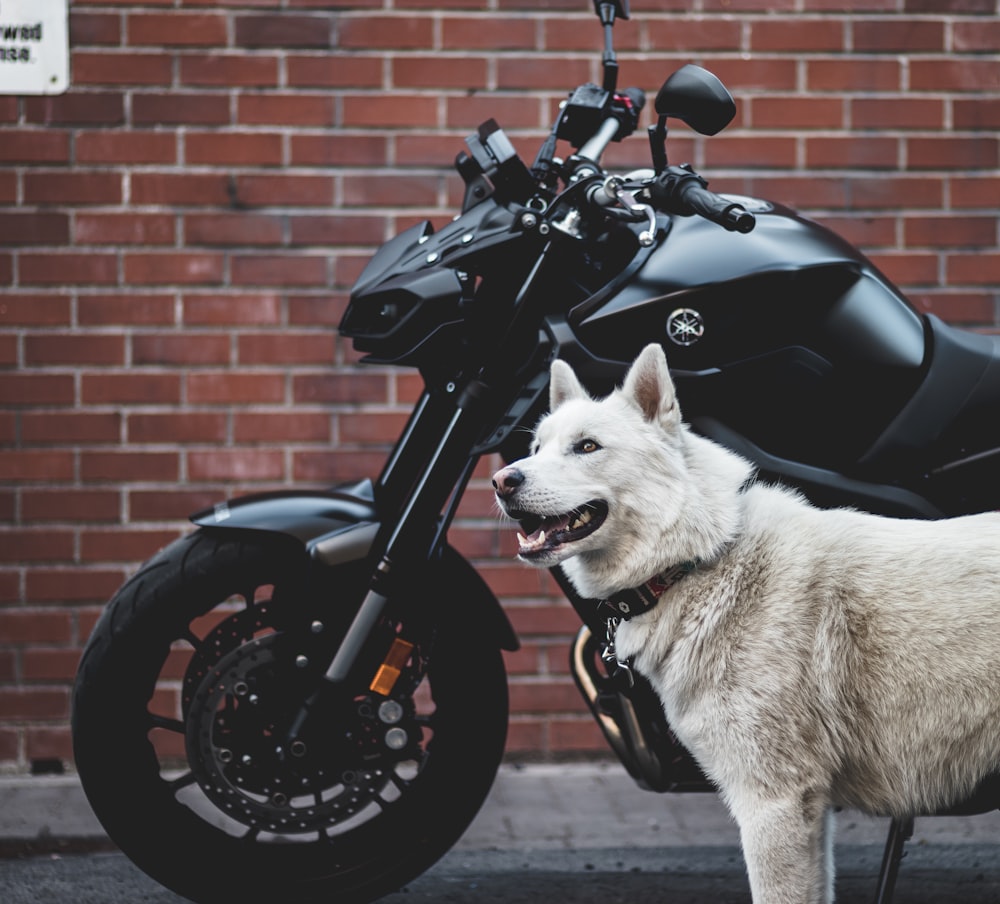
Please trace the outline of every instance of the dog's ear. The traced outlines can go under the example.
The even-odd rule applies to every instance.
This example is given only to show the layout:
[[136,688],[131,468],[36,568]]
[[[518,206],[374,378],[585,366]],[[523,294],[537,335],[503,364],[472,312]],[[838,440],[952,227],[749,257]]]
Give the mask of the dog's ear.
[[660,423],[665,427],[676,425],[681,420],[673,384],[662,347],[657,344],[651,344],[646,346],[633,363],[626,377],[622,392],[638,406],[647,420]]
[[550,370],[550,412],[554,410],[565,401],[578,398],[588,398],[586,391],[580,383],[571,367],[566,362],[556,359],[552,364]]

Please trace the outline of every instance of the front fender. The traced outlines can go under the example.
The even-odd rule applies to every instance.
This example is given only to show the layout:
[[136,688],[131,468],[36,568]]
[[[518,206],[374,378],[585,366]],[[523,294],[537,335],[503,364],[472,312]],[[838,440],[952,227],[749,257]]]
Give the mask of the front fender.
[[[190,520],[203,529],[222,532],[237,531],[263,532],[297,541],[308,556],[323,566],[333,567],[362,559],[368,555],[380,527],[375,508],[373,488],[369,479],[358,483],[321,491],[282,491],[246,496],[220,503],[191,515]],[[453,548],[445,547],[439,566],[447,575],[440,585],[463,598],[453,601],[455,615],[474,606],[481,612],[483,632],[492,634],[502,649],[515,650],[520,646],[517,636],[498,600],[473,567]]]

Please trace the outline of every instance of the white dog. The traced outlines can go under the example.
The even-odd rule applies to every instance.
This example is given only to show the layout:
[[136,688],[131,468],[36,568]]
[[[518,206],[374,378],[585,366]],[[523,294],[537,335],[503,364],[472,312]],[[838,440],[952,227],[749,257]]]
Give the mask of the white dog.
[[655,687],[673,729],[718,787],[738,824],[755,904],[798,904],[833,901],[831,809],[838,806],[898,817],[932,812],[966,797],[980,780],[1000,767],[1000,515],[986,514],[933,522],[884,518],[849,510],[820,511],[789,490],[752,482],[752,466],[732,452],[691,432],[682,422],[663,352],[649,345],[633,364],[622,388],[603,400],[591,400],[565,362],[551,366],[551,412],[538,426],[531,456],[500,470],[493,478],[500,506],[522,525],[520,559],[545,568],[559,563],[582,595],[605,600],[629,588],[645,589],[651,607],[618,626],[615,648]]

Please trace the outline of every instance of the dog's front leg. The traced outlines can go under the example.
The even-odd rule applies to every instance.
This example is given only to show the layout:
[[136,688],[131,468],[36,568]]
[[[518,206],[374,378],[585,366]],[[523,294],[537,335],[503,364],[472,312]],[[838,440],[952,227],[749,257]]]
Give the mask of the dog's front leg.
[[832,812],[829,807],[817,803],[807,795],[798,800],[745,800],[732,808],[740,829],[742,845],[754,904],[833,904]]

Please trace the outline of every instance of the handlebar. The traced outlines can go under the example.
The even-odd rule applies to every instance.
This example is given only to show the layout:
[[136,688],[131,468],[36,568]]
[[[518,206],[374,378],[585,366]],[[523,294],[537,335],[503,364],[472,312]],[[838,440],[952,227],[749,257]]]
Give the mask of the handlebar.
[[648,189],[650,200],[654,207],[665,212],[687,216],[695,214],[717,224],[730,231],[748,233],[756,226],[756,218],[740,204],[716,194],[707,189],[707,182],[689,167],[670,166],[661,172]]

